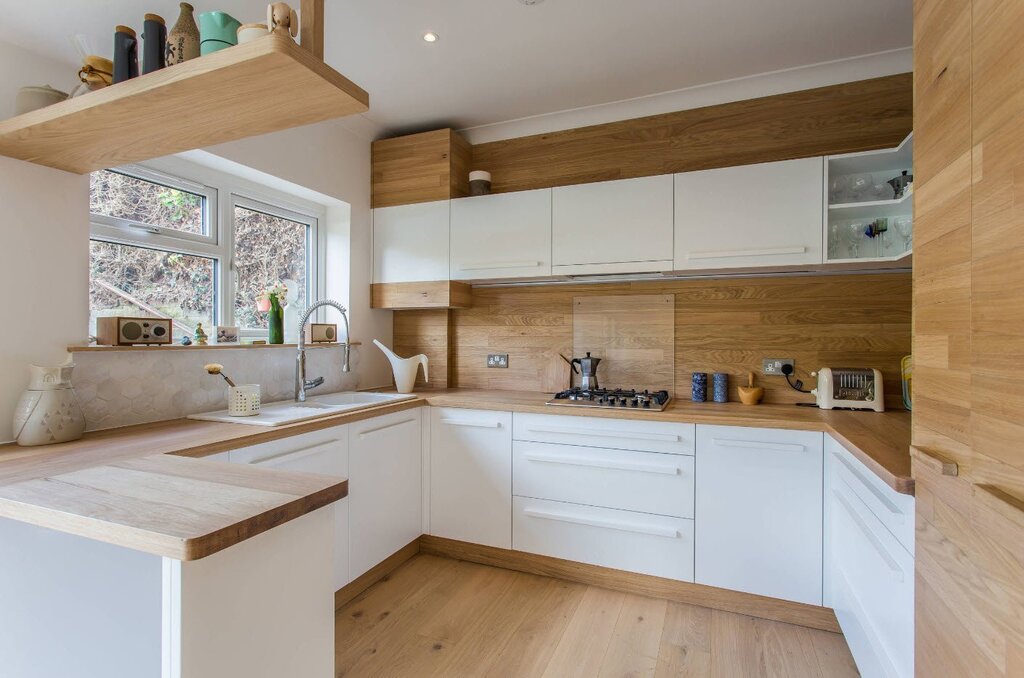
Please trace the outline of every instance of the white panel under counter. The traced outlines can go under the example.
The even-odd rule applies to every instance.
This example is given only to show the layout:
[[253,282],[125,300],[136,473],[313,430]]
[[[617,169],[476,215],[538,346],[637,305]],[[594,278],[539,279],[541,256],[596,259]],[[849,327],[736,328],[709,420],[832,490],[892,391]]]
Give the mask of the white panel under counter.
[[573,414],[558,414],[561,408],[552,406],[548,408],[552,414],[513,413],[513,440],[642,451],[690,455],[695,453],[695,424],[633,419],[618,419],[602,417],[590,417]]

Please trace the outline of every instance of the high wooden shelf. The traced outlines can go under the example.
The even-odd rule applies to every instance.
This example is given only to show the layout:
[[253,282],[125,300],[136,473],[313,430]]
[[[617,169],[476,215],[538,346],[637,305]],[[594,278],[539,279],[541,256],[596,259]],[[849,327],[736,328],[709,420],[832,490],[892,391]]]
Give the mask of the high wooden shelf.
[[85,173],[367,111],[369,94],[286,36],[272,34],[61,102],[0,122],[0,154],[75,173]]

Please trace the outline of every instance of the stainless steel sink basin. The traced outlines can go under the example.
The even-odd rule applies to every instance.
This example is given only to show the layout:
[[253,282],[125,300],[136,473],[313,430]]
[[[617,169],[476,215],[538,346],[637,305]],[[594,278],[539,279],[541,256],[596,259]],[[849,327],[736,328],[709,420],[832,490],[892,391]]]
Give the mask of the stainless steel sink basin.
[[189,415],[189,419],[233,423],[257,426],[279,426],[368,408],[388,403],[411,399],[416,396],[409,394],[395,394],[356,392],[341,392],[308,397],[305,402],[286,401],[264,404],[259,415],[244,417],[230,416],[226,410]]

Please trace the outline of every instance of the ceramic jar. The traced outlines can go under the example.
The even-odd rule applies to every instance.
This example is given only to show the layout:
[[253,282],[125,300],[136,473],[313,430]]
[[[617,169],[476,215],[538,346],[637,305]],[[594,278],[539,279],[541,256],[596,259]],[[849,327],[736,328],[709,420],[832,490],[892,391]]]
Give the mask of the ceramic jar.
[[68,98],[68,94],[45,85],[43,86],[35,86],[23,87],[19,89],[15,98],[15,114],[19,115],[57,103]]
[[239,21],[227,13],[220,11],[203,12],[199,16],[200,38],[201,38],[200,49],[201,55],[206,55],[237,44],[237,32],[241,25]]
[[119,83],[138,76],[139,72],[138,59],[138,39],[135,31],[127,26],[120,25],[115,28],[113,60],[113,83]]
[[84,433],[86,422],[71,383],[71,376],[74,366],[43,367],[32,365],[30,384],[16,406],[13,421],[13,429],[18,445],[33,446],[65,442],[80,439]]
[[708,374],[701,372],[693,372],[691,380],[691,400],[694,402],[706,402],[707,398],[707,394]]
[[489,194],[491,191],[491,173],[478,170],[469,172],[469,188],[470,196],[480,196]]
[[264,23],[248,23],[240,25],[237,31],[237,44],[244,44],[256,39],[271,34]]
[[200,33],[193,16],[194,7],[190,4],[183,2],[179,4],[180,10],[179,18],[168,34],[165,59],[166,65],[177,64],[198,57],[200,53]]
[[166,53],[167,31],[164,19],[157,14],[146,14],[144,19],[143,42],[143,61],[142,70],[143,74],[148,73],[164,68],[166,64]]
[[713,373],[713,400],[717,403],[724,403],[728,402],[728,373]]

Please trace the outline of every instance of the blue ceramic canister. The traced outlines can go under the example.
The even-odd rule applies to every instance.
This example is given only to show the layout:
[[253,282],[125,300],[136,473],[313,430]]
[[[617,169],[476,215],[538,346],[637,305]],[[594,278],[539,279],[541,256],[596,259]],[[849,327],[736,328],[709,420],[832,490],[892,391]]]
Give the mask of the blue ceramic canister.
[[728,373],[713,373],[713,400],[717,403],[723,403],[728,402]]
[[691,390],[691,398],[693,402],[706,402],[707,398],[707,387],[708,377],[707,373],[699,372],[692,373]]
[[199,14],[200,41],[200,55],[206,55],[237,44],[237,29],[242,25],[239,21],[225,12],[217,11],[212,11]]

